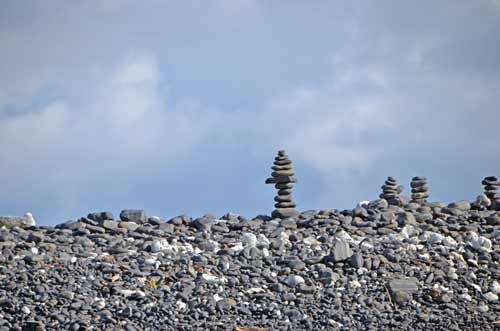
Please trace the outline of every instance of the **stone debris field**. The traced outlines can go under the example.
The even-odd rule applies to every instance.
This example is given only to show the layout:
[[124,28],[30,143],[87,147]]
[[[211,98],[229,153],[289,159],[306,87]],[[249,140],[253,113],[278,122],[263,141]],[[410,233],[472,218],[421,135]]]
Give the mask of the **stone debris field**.
[[23,217],[0,216],[0,331],[21,330],[225,330],[248,331],[297,330],[500,330],[500,198],[497,193],[500,183],[493,175],[483,179],[484,190],[473,201],[429,202],[432,192],[425,177],[415,176],[410,183],[410,197],[404,196],[404,189],[390,176],[383,184],[379,199],[361,203],[353,209],[300,211],[292,198],[292,187],[296,180],[292,164],[285,152],[281,150],[273,163],[271,177],[265,181],[276,186],[275,209],[270,216],[260,215],[250,219],[231,213],[222,216],[206,215],[194,219],[186,215],[165,219],[147,215],[145,210],[123,210],[117,218],[110,212],[99,212],[54,226],[37,226],[31,213]]

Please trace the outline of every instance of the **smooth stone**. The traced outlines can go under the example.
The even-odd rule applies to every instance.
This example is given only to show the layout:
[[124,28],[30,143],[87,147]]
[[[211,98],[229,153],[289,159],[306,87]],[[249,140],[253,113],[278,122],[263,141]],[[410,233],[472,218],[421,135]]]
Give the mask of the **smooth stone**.
[[412,180],[410,184],[410,186],[412,189],[427,185],[427,181],[425,180]]
[[378,199],[373,201],[372,201],[367,205],[368,209],[384,209],[388,207],[389,205],[386,199]]
[[138,223],[142,224],[147,222],[147,216],[145,211],[143,210],[122,210],[120,214],[120,217],[121,221]]
[[361,253],[354,253],[350,258],[350,265],[354,267],[354,268],[358,268],[358,269],[362,267],[363,265],[363,258]]
[[293,170],[281,170],[273,172],[272,171],[271,176],[274,178],[279,177],[294,176],[294,174]]
[[274,198],[274,201],[279,202],[293,202],[292,197],[291,195],[279,195]]
[[294,185],[293,183],[277,183],[276,185],[275,183],[275,188],[279,190],[284,189],[292,189]]
[[331,249],[330,253],[327,257],[327,260],[330,260],[334,262],[340,262],[345,260],[349,258],[353,255],[353,252],[350,247],[349,243],[343,240],[339,240],[337,239],[334,244],[332,249]]
[[292,163],[291,161],[287,159],[288,160],[282,160],[276,161],[275,160],[274,165],[278,166],[289,165]]
[[284,183],[295,183],[297,182],[297,178],[294,176],[282,176],[278,177],[274,177],[266,179],[265,183],[267,184]]
[[275,171],[287,170],[291,170],[294,168],[290,165],[278,166],[274,165],[276,166],[272,166],[271,169]]
[[292,191],[291,189],[279,189],[277,193],[280,196],[291,195]]
[[297,285],[305,283],[305,282],[304,278],[298,275],[292,275],[288,277],[285,282],[289,287],[296,287]]
[[418,187],[412,188],[411,192],[414,193],[416,193],[427,192],[429,188],[427,186],[423,185],[424,186],[420,186]]
[[296,203],[294,202],[279,202],[275,204],[274,207],[278,209],[283,208],[296,208]]
[[300,214],[299,213],[295,208],[276,208],[272,213],[272,217],[275,218],[282,218],[280,219],[294,217]]

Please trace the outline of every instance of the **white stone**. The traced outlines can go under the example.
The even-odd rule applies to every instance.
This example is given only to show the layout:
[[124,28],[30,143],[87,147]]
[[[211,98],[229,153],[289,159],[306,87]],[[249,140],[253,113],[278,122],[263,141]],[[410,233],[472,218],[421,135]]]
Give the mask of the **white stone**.
[[428,243],[433,244],[437,244],[442,243],[442,242],[445,237],[442,235],[438,233],[430,232],[430,234],[429,238]]
[[265,292],[265,290],[263,288],[259,287],[253,287],[249,289],[244,292],[251,295],[252,294],[253,294]]
[[335,237],[338,239],[351,243],[355,242],[354,241],[353,239],[346,231],[342,230],[336,233],[335,232]]
[[37,247],[31,247],[30,250],[31,253],[35,255],[39,254],[39,251]]
[[154,240],[151,244],[150,246],[151,250],[152,253],[156,253],[160,252],[163,248],[163,247],[160,241],[158,240]]
[[21,311],[25,314],[30,314],[31,312],[32,311],[28,308],[30,307],[24,306],[21,308]]
[[480,236],[475,232],[471,231],[467,236],[466,239],[467,243],[477,250],[480,250],[491,251],[492,245],[492,244],[491,240],[485,237],[481,236]]
[[312,237],[307,237],[302,240],[304,244],[304,245],[308,246],[317,245],[319,244],[319,241],[313,237],[311,236]]
[[258,244],[263,246],[270,245],[270,242],[268,238],[263,234],[259,234],[257,238],[257,242]]
[[499,297],[498,296],[498,295],[492,292],[487,292],[484,296],[489,302],[496,301],[497,301]]
[[183,310],[187,307],[186,303],[183,302],[179,300],[176,302],[176,306],[177,310]]
[[215,283],[219,283],[223,280],[222,279],[213,275],[208,274],[204,273],[201,276],[202,279],[208,283],[215,284]]
[[443,240],[443,245],[449,247],[456,247],[458,244],[455,239],[450,236],[446,236]]
[[236,242],[232,247],[228,248],[228,252],[229,251],[232,253],[238,254],[239,253],[244,249],[243,243],[241,242]]
[[257,243],[257,237],[252,233],[244,233],[242,236],[242,242],[245,248],[246,247],[250,247],[248,248],[255,247],[256,247]]
[[157,260],[155,259],[157,258],[146,258],[145,260],[145,264],[148,265],[155,265]]
[[24,224],[30,226],[36,226],[36,221],[30,212],[27,212],[24,216]]
[[477,206],[487,207],[491,205],[491,201],[486,195],[482,194],[480,195],[478,195],[475,202]]
[[221,297],[217,294],[214,294],[213,297],[214,301],[217,302],[223,299],[223,297]]
[[291,287],[294,287],[302,283],[306,283],[305,282],[304,278],[298,275],[290,275],[286,280],[286,284]]
[[496,294],[500,294],[500,285],[497,281],[493,281],[493,282],[490,288],[491,291]]
[[357,205],[356,207],[358,208],[362,207],[366,207],[370,202],[369,200],[362,200],[364,201],[360,201]]
[[95,308],[96,308],[100,310],[104,309],[106,307],[106,303],[104,299],[99,298],[95,300],[95,306],[94,304]]
[[354,280],[350,282],[350,287],[354,289],[362,287],[361,286],[361,285],[359,281],[355,280]]

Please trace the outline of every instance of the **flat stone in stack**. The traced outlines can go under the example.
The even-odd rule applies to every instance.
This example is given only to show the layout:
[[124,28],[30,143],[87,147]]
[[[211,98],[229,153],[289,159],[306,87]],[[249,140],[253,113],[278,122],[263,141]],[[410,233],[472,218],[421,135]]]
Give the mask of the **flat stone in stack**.
[[426,177],[422,176],[417,176],[412,178],[411,183],[411,197],[413,202],[421,203],[426,202],[426,200],[429,196],[428,192],[427,179]]
[[383,192],[381,193],[379,197],[386,200],[390,205],[400,205],[401,203],[400,199],[399,198],[399,194],[402,192],[403,188],[402,186],[397,186],[397,182],[396,181],[393,177],[389,176],[385,182],[385,184],[381,187]]
[[490,200],[494,200],[497,193],[498,193],[498,189],[500,185],[500,183],[495,176],[488,176],[483,179],[482,183],[485,187],[484,188],[484,193]]
[[295,216],[299,214],[296,208],[296,204],[291,197],[293,185],[297,180],[294,174],[292,163],[288,158],[284,150],[280,150],[275,158],[274,165],[272,168],[273,171],[270,178],[266,180],[265,184],[275,184],[275,188],[278,190],[277,195],[274,200],[276,201],[275,208],[276,208],[272,213],[272,217],[277,218],[286,218]]

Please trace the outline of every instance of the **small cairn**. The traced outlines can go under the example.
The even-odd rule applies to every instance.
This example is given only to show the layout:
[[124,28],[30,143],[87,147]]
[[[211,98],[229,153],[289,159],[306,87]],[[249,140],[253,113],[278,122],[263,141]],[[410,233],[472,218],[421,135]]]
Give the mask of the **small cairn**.
[[399,200],[399,195],[403,190],[403,186],[397,186],[397,182],[396,181],[393,177],[389,176],[382,187],[382,194],[379,195],[380,198],[387,200],[387,202],[391,205],[400,205],[401,203],[400,198]]
[[429,196],[428,191],[427,182],[427,178],[423,176],[417,176],[412,178],[411,183],[411,195],[412,201],[419,203],[424,203]]
[[488,176],[483,179],[482,183],[485,187],[484,188],[484,193],[492,202],[495,198],[497,193],[498,193],[498,189],[500,185],[500,183],[495,176]]
[[277,195],[274,200],[276,201],[275,208],[276,208],[272,213],[272,218],[286,218],[296,216],[299,214],[296,209],[296,204],[292,199],[292,189],[297,180],[294,174],[292,164],[284,150],[280,150],[275,158],[274,164],[272,167],[273,171],[270,178],[265,181],[266,184],[275,184],[275,188],[278,189]]

